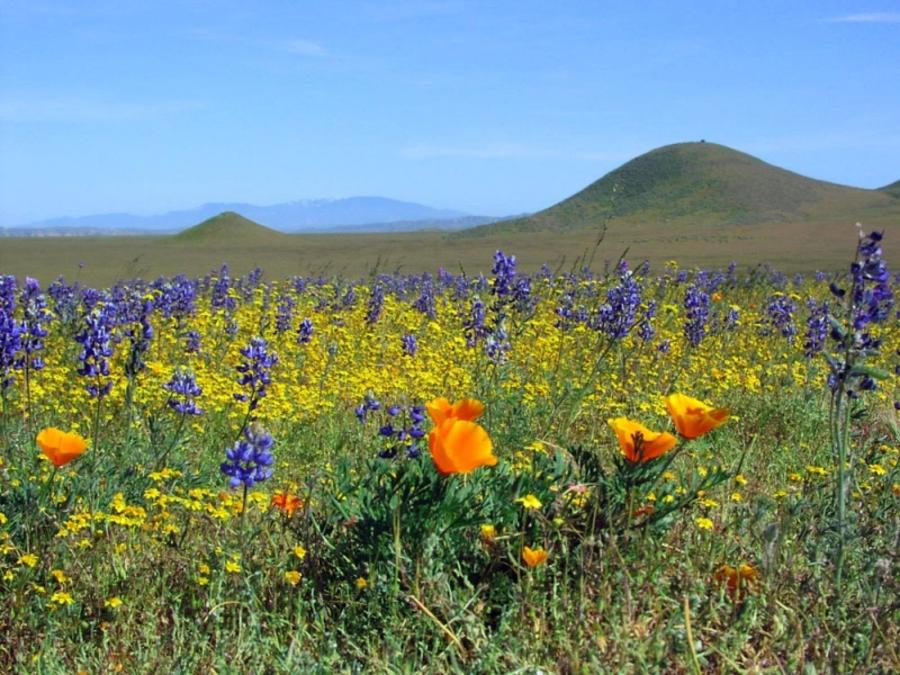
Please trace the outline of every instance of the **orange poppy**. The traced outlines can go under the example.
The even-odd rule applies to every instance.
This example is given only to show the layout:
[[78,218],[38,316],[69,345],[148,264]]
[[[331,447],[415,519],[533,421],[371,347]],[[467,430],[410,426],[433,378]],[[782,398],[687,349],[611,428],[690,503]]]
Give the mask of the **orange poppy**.
[[728,565],[722,565],[714,574],[713,579],[720,585],[725,587],[727,593],[732,600],[739,600],[745,591],[753,592],[760,578],[760,572],[750,564],[741,564],[737,569]]
[[463,399],[451,404],[449,400],[443,397],[440,397],[426,403],[426,408],[434,424],[439,425],[449,419],[455,419],[473,421],[481,416],[484,411],[484,405],[479,401],[475,399]]
[[450,418],[435,427],[429,434],[429,446],[433,460],[439,473],[444,476],[456,473],[467,473],[481,466],[494,466],[499,461],[492,451],[492,442],[486,431],[479,425],[472,421]]
[[654,505],[645,505],[640,507],[633,511],[632,515],[635,517],[640,517],[652,515],[655,511]]
[[683,394],[676,393],[666,397],[666,404],[671,417],[679,434],[687,439],[694,439],[716,428],[725,422],[729,415],[729,410],[722,408],[714,408],[698,400]]
[[522,550],[522,561],[530,568],[545,563],[548,558],[548,554],[546,550],[541,547],[533,549],[525,545]]
[[659,457],[673,448],[677,443],[677,439],[668,432],[653,432],[643,425],[623,417],[608,420],[608,423],[617,435],[620,446],[627,460],[632,463],[643,463]]
[[37,436],[36,441],[44,455],[57,467],[61,467],[80,456],[87,448],[87,441],[77,433],[64,432],[54,427],[49,427],[42,430]]
[[295,510],[302,507],[303,503],[301,499],[295,495],[287,493],[277,492],[271,497],[271,505],[285,513],[286,516],[291,517]]

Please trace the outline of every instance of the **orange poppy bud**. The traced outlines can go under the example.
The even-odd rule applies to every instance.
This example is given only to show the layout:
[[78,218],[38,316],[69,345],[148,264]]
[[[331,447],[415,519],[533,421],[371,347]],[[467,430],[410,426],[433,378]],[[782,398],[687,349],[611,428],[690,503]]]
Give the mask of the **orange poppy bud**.
[[754,590],[760,576],[759,571],[751,565],[745,563],[736,568],[726,565],[722,565],[714,574],[713,579],[720,585],[725,587],[727,593],[732,600],[739,600],[744,592]]
[[452,404],[445,397],[440,397],[426,403],[426,408],[434,424],[439,425],[449,419],[455,419],[473,421],[481,416],[484,411],[484,405],[479,401],[475,399],[463,399]]
[[456,473],[467,473],[481,466],[494,466],[499,461],[492,451],[492,442],[486,431],[479,425],[472,421],[450,418],[435,427],[429,434],[429,446],[433,460],[439,473],[444,476]]
[[677,439],[667,432],[653,432],[643,425],[623,417],[607,420],[609,424],[616,434],[621,448],[627,460],[632,463],[643,463],[659,457],[673,448],[677,443]]
[[42,452],[57,468],[63,466],[81,455],[87,448],[87,441],[77,433],[64,432],[54,427],[49,427],[42,430],[37,436],[36,441]]
[[679,434],[687,439],[694,439],[716,428],[725,422],[729,415],[729,410],[722,408],[716,409],[698,400],[685,395],[676,393],[666,397],[666,404],[671,417]]
[[529,546],[524,546],[521,553],[523,562],[530,568],[545,563],[548,558],[548,553],[541,547],[532,550]]

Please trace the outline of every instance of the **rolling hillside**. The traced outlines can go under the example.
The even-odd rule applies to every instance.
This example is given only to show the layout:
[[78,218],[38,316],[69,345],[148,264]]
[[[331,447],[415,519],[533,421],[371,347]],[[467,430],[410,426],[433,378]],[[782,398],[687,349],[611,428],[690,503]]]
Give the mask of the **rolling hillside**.
[[624,164],[572,196],[530,217],[473,228],[456,236],[482,236],[488,233],[589,228],[596,227],[610,219],[627,223],[654,224],[669,230],[679,225],[733,226],[760,223],[790,223],[847,218],[854,222],[873,215],[900,214],[900,203],[892,196],[900,191],[900,184],[896,183],[881,190],[865,190],[812,179],[766,163],[752,156],[718,144],[697,142],[671,145],[655,149]]

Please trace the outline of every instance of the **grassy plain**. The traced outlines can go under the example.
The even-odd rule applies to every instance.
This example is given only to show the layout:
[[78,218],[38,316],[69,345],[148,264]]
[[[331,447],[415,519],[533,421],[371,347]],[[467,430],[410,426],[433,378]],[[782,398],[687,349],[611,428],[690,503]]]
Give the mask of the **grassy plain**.
[[[355,278],[369,275],[373,270],[408,273],[433,272],[442,266],[451,271],[488,272],[493,251],[498,249],[515,253],[523,270],[536,270],[543,264],[566,270],[593,254],[595,267],[601,267],[605,259],[616,261],[627,248],[630,260],[646,258],[658,266],[671,259],[686,267],[723,267],[733,260],[745,269],[766,261],[787,272],[840,269],[847,258],[842,252],[853,246],[855,235],[853,220],[735,225],[725,228],[706,225],[664,226],[613,219],[599,247],[602,230],[596,227],[560,231],[500,232],[460,238],[440,232],[322,235],[227,236],[185,240],[177,237],[0,238],[0,272],[33,276],[47,282],[59,276],[89,284],[108,285],[120,279],[178,274],[201,275],[227,262],[238,275],[260,265],[270,280],[311,273],[339,274]],[[887,229],[886,255],[900,259],[900,246],[891,234],[900,219],[882,215],[862,222],[869,229]]]

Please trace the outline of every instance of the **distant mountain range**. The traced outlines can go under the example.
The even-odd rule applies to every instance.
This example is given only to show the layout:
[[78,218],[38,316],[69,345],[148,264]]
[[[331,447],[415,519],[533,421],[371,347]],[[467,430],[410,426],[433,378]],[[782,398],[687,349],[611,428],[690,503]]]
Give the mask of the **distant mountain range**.
[[460,229],[495,221],[495,218],[470,215],[459,211],[434,208],[420,204],[379,197],[364,196],[333,200],[327,199],[305,200],[262,206],[244,203],[209,203],[193,209],[181,210],[148,216],[120,213],[55,218],[7,228],[0,228],[0,235],[13,236],[68,236],[146,234],[161,234],[178,232],[223,212],[237,212],[250,219],[282,232],[378,232],[407,231],[423,229]]

